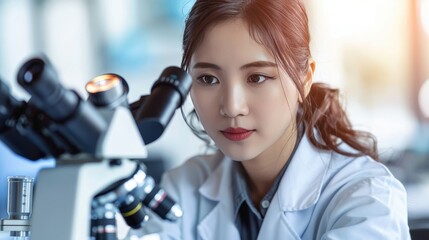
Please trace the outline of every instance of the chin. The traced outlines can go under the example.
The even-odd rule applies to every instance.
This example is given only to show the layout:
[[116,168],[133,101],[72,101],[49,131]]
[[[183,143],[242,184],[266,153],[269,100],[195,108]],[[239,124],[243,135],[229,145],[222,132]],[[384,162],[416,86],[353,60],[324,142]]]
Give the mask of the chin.
[[256,158],[257,154],[253,151],[249,151],[242,149],[239,148],[231,149],[231,147],[225,147],[227,148],[220,147],[219,148],[224,155],[230,158],[235,161],[239,161],[240,162],[245,161]]

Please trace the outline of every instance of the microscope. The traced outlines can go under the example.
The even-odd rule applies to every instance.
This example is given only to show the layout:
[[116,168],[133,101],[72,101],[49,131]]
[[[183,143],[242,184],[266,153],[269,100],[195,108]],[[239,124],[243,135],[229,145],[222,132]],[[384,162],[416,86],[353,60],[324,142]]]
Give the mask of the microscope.
[[33,210],[30,231],[32,240],[76,240],[91,239],[104,240],[117,239],[115,215],[118,211],[130,228],[139,229],[148,219],[145,211],[152,211],[165,220],[175,221],[182,216],[182,210],[164,190],[156,185],[154,179],[146,173],[146,168],[141,160],[147,158],[146,145],[156,140],[161,136],[175,112],[183,103],[190,89],[191,79],[185,71],[177,67],[166,67],[151,89],[151,93],[130,104],[127,99],[128,85],[121,76],[111,73],[97,76],[86,84],[89,99],[83,100],[77,92],[65,88],[58,80],[58,76],[51,64],[45,56],[31,58],[18,70],[17,82],[32,96],[28,101],[19,101],[12,96],[7,85],[0,81],[0,140],[16,153],[32,161],[48,157],[55,158],[56,167],[41,170],[36,177],[35,183]]

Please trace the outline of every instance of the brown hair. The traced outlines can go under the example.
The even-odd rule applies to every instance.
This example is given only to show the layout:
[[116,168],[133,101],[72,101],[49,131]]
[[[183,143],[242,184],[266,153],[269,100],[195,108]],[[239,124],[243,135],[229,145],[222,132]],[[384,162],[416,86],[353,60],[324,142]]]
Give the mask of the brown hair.
[[[304,122],[306,127],[306,133],[313,145],[320,149],[331,150],[347,156],[360,156],[367,155],[376,160],[378,159],[377,142],[374,136],[367,132],[353,130],[346,113],[340,103],[338,90],[330,88],[327,84],[317,83],[313,84],[307,97],[304,97],[304,88],[302,79],[308,72],[311,53],[309,48],[310,38],[307,16],[304,5],[301,0],[197,0],[187,18],[183,38],[183,50],[182,67],[187,70],[193,53],[198,45],[203,40],[205,31],[217,23],[234,18],[242,18],[248,25],[252,38],[266,47],[273,55],[278,63],[288,74],[294,82],[303,100],[301,106],[303,113],[297,122]],[[339,146],[342,141],[357,151],[345,151]],[[318,138],[314,134],[314,129],[318,132]]]

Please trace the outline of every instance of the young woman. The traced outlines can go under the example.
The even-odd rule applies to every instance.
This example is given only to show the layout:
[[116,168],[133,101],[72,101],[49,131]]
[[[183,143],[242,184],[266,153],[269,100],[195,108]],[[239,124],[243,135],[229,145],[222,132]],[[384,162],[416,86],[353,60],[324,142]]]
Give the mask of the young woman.
[[339,102],[338,91],[320,83],[313,83],[313,74],[316,66],[309,49],[310,39],[307,16],[301,0],[197,0],[187,19],[183,42],[184,52],[182,66],[192,75],[193,83],[190,94],[195,107],[195,115],[205,129],[198,133],[206,133],[215,144],[219,151],[215,154],[194,157],[181,166],[165,174],[162,184],[165,190],[175,198],[183,208],[183,218],[176,223],[164,222],[155,216],[145,225],[147,232],[159,232],[163,239],[204,239],[209,240],[264,239],[410,239],[407,223],[406,194],[403,187],[377,159],[376,141],[371,134],[354,130]]

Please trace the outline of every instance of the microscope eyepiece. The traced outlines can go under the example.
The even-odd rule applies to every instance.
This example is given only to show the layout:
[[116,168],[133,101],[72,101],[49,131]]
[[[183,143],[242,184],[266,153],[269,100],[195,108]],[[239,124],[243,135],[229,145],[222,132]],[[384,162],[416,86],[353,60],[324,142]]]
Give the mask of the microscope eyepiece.
[[99,107],[105,107],[114,108],[120,105],[128,107],[127,94],[128,96],[129,88],[127,82],[120,76],[116,74],[104,74],[94,78],[86,84],[85,88],[89,95],[88,100],[95,105]]
[[40,61],[36,60],[31,62],[26,70],[23,74],[23,79],[26,83],[30,84],[34,81],[37,81],[41,76],[45,65],[43,61]]
[[60,83],[56,72],[53,67],[47,59],[42,56],[37,58],[33,58],[25,62],[18,72],[17,81],[31,96],[31,101],[35,106],[46,114],[55,123],[62,135],[75,146],[79,152],[94,153],[97,147],[97,140],[107,128],[106,123],[102,116],[98,113],[93,105],[82,100],[80,96],[74,91],[67,89]]
[[140,133],[145,143],[148,144],[154,141],[160,137],[175,113],[175,110],[181,106],[185,100],[186,96],[190,89],[192,81],[191,77],[186,72],[186,71],[178,67],[167,67],[161,74],[159,78],[152,87],[150,96],[146,98],[143,106],[136,112],[135,117]]
[[178,67],[171,66],[164,69],[159,78],[152,87],[151,92],[153,93],[157,89],[165,87],[169,87],[175,89],[176,93],[180,94],[180,101],[178,104],[179,106],[183,104],[190,89],[191,84],[192,80],[185,70]]
[[46,112],[49,117],[56,121],[63,121],[73,115],[79,102],[79,97],[73,92],[64,88],[59,81],[56,72],[47,59],[39,58],[33,58],[26,62],[19,70],[17,78],[19,84],[30,94],[35,105],[40,109]]

